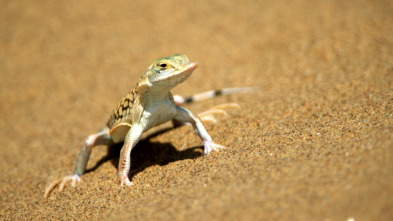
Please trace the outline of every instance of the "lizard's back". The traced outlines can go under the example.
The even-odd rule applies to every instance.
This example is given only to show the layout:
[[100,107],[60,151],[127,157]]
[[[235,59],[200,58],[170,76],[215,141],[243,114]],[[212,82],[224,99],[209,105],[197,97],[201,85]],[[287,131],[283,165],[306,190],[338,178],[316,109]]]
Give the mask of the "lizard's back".
[[136,99],[137,101],[137,86],[135,86],[126,96],[121,99],[116,107],[113,111],[109,119],[106,124],[109,129],[111,134],[114,141],[122,141],[122,140],[132,124],[133,107],[135,104]]

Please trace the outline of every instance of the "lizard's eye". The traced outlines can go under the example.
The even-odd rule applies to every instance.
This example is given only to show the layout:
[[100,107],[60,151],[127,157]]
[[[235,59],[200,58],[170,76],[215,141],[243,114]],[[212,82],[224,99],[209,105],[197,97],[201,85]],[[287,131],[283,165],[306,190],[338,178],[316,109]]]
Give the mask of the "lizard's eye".
[[168,66],[167,65],[166,63],[162,63],[161,62],[160,67],[164,68]]
[[165,70],[171,67],[170,66],[170,65],[164,62],[160,62],[162,63],[158,63],[157,66],[157,68],[158,66],[160,70]]

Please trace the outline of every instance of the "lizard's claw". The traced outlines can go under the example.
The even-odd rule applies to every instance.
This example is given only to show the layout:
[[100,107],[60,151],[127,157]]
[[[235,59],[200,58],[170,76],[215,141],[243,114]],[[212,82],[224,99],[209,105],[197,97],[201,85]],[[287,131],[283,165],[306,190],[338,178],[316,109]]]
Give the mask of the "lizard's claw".
[[217,151],[217,152],[221,149],[225,149],[226,147],[215,143],[212,141],[206,141],[204,144],[204,155],[208,155],[211,151]]
[[134,183],[130,181],[128,177],[128,176],[121,174],[120,176],[119,174],[119,178],[121,186],[132,186],[133,184]]
[[67,182],[70,181],[72,186],[75,187],[77,182],[80,182],[81,179],[79,175],[73,174],[74,175],[69,175],[57,180],[56,180],[50,184],[50,185],[46,190],[44,194],[44,197],[47,198],[50,192],[58,185],[59,185],[59,192],[61,192],[64,188]]
[[216,106],[213,107],[209,110],[198,114],[198,115],[203,122],[209,122],[214,124],[218,122],[217,121],[214,115],[222,115],[226,116],[228,115],[226,111],[222,109],[229,108],[233,108],[240,109],[240,106],[236,103],[225,103],[227,104],[223,104]]

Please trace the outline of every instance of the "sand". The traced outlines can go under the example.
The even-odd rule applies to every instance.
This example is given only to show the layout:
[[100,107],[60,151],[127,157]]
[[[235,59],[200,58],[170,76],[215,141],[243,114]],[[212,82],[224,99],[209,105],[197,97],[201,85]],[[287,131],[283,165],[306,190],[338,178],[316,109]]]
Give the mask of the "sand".
[[[0,166],[0,220],[132,220],[347,220],[393,220],[393,1],[288,1],[118,1],[114,2],[92,1],[5,1],[0,8]],[[202,143],[189,125],[156,133],[137,145],[132,154],[131,180],[135,183],[131,188],[120,187],[117,177],[117,164],[120,145],[110,147],[100,146],[94,149],[86,172],[76,189],[69,186],[62,192],[53,191],[48,199],[43,198],[44,191],[51,181],[73,172],[75,161],[84,139],[104,125],[119,99],[129,91],[149,65],[157,58],[177,53],[185,54],[193,61],[198,61],[200,66],[188,80],[172,91],[177,94],[187,95],[217,88],[257,86],[258,90],[252,93],[227,96],[186,106],[196,113],[222,103],[235,102],[241,105],[242,110],[229,110],[229,117],[218,117],[218,123],[205,125],[215,141],[229,148],[202,157]]]

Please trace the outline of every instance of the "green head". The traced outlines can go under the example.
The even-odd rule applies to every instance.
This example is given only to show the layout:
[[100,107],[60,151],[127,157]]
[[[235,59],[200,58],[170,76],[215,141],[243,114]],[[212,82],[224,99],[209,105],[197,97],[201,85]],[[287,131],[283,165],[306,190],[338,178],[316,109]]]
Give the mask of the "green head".
[[179,84],[186,80],[199,65],[195,62],[190,62],[186,56],[177,54],[172,56],[158,59],[150,66],[146,72],[142,77],[141,82],[144,86],[147,86],[151,89],[156,90],[169,90]]

